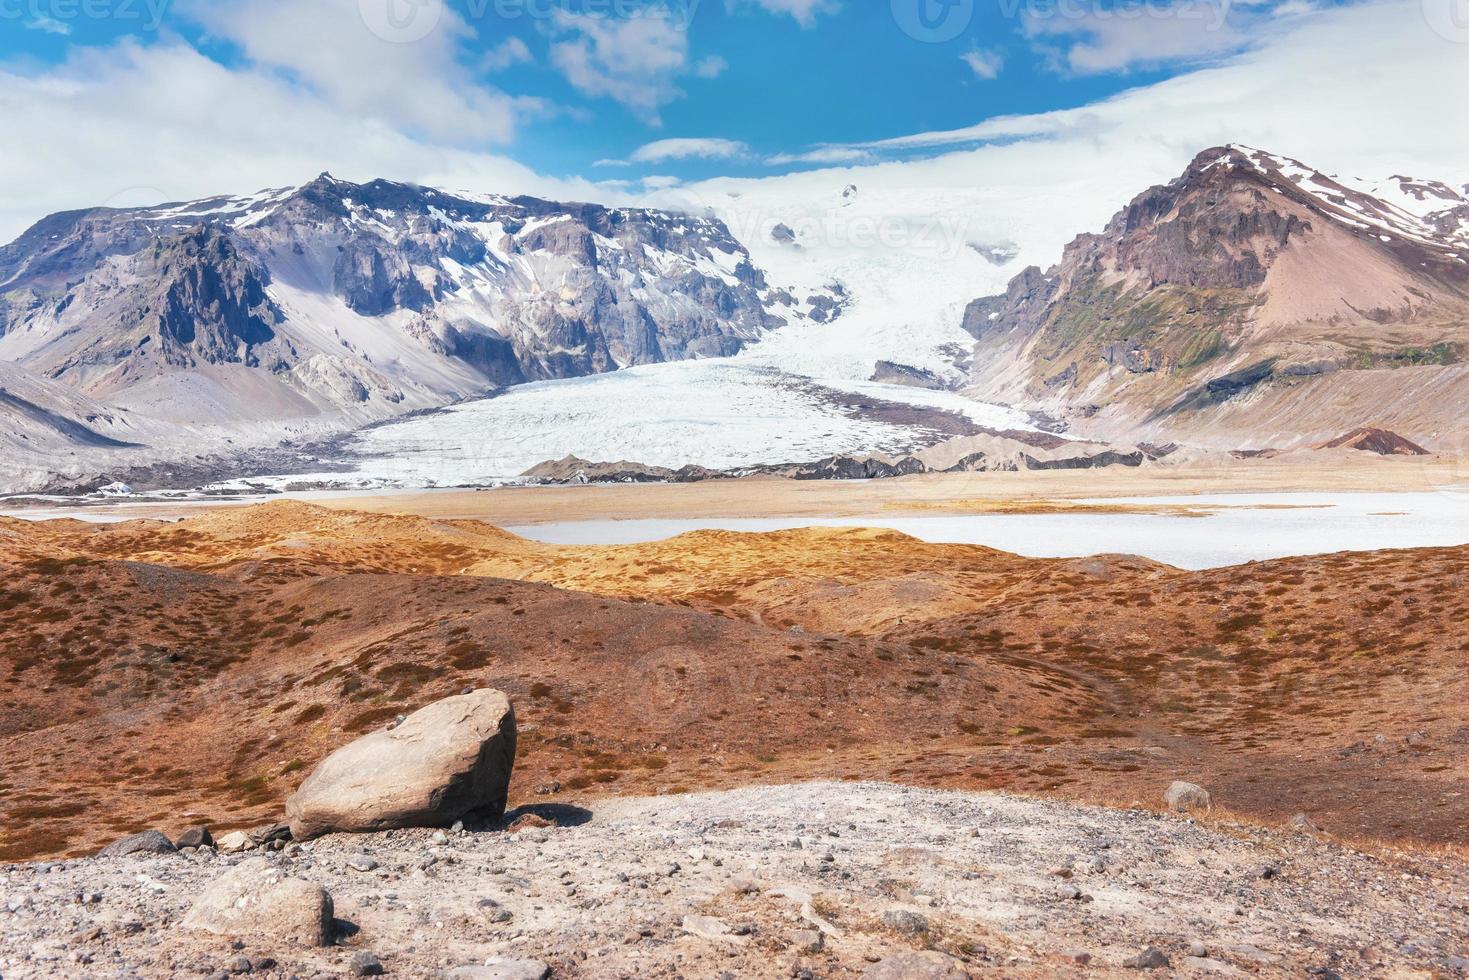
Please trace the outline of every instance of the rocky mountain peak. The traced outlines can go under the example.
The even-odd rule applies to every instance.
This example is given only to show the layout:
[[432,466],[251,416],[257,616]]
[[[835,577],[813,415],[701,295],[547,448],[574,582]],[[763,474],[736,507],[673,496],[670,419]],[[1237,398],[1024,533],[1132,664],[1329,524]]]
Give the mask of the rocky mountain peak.
[[[1138,427],[1176,427],[1288,385],[1298,388],[1342,372],[1390,366],[1431,367],[1453,363],[1469,338],[1469,201],[1442,182],[1397,176],[1377,183],[1325,174],[1294,159],[1241,145],[1205,149],[1174,181],[1149,188],[1127,203],[1098,234],[1081,234],[1065,248],[1060,264],[1045,272],[1031,267],[1012,280],[1006,294],[973,301],[964,324],[979,343],[973,359],[976,384],[986,397],[1076,418],[1107,437],[1137,438]],[[1338,435],[1343,425],[1323,400],[1322,434]]]

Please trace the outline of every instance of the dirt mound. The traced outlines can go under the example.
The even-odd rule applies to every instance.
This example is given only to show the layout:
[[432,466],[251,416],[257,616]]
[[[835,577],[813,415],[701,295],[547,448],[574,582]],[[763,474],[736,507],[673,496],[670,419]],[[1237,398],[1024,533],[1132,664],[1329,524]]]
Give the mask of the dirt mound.
[[1315,445],[1311,448],[1319,450],[1344,448],[1369,452],[1387,456],[1397,455],[1408,456],[1428,456],[1430,452],[1417,444],[1393,432],[1373,427],[1362,427],[1332,440]]

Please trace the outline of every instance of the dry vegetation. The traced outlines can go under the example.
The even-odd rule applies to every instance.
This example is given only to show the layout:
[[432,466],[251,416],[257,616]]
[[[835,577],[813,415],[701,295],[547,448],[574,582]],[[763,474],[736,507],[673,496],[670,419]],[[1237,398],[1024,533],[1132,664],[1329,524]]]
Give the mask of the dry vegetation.
[[1329,831],[1352,837],[1461,845],[1469,810],[1463,791],[1469,753],[1469,635],[1469,549],[1339,555],[1188,574],[1135,558],[1034,561],[979,548],[924,544],[891,532],[824,530],[757,535],[704,532],[662,543],[610,548],[560,548],[529,543],[483,524],[327,511],[295,503],[210,513],[181,524],[0,523],[0,862],[82,851],[144,825],[173,830],[204,819],[221,828],[267,823],[309,766],[333,746],[468,685],[496,685],[514,696],[523,731],[513,798],[575,801],[600,792],[669,792],[818,777],[877,778],[934,786],[994,787],[1113,802],[1155,801],[1168,779],[1207,783],[1232,810],[1273,821],[1304,810]]

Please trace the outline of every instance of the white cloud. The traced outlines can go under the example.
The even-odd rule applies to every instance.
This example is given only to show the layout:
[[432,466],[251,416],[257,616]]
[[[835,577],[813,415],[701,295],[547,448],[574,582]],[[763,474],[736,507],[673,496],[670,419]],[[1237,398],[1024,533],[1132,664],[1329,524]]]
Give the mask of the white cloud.
[[[834,13],[842,9],[839,0],[745,0],[745,2],[753,3],[770,13],[790,15],[803,27],[809,27],[814,24],[818,15]],[[738,5],[742,0],[726,0],[726,6],[731,9]]]
[[694,67],[694,73],[699,77],[705,79],[713,79],[722,74],[728,67],[728,62],[723,57],[716,55],[711,55],[700,60]]
[[445,6],[435,28],[415,43],[393,43],[368,30],[357,0],[195,0],[180,9],[181,14],[197,21],[217,37],[237,45],[249,61],[260,68],[283,72],[343,111],[437,139],[463,144],[509,141],[513,134],[517,111],[514,99],[476,83],[470,72],[459,64],[461,42],[473,33],[455,11]]
[[848,146],[825,146],[798,153],[789,153],[772,155],[766,159],[766,163],[772,166],[783,166],[799,163],[825,165],[864,162],[874,159],[874,154],[869,150]]
[[961,56],[962,60],[972,71],[976,77],[986,80],[993,80],[997,78],[1004,66],[1004,57],[1002,52],[993,49],[989,50],[973,49]]
[[652,163],[683,159],[731,159],[746,155],[750,149],[745,143],[735,140],[716,138],[673,138],[656,141],[640,147],[631,154],[630,161],[638,163]]
[[1292,20],[1320,10],[1309,0],[1148,0],[1114,5],[1055,3],[1025,8],[1023,16],[1024,31],[1053,70],[1072,75],[1099,74],[1213,61],[1268,41]]
[[486,52],[480,61],[480,70],[488,72],[496,72],[503,71],[518,64],[534,63],[534,57],[525,42],[518,37],[511,36],[500,44]]
[[[933,131],[830,148],[890,156],[986,144],[1043,147],[1068,167],[1109,166],[1142,180],[1173,176],[1200,148],[1238,141],[1284,153],[1314,166],[1377,175],[1403,172],[1464,182],[1469,150],[1469,101],[1428,98],[1423,93],[1456,92],[1469,88],[1469,61],[1463,47],[1440,39],[1421,21],[1416,0],[1384,0],[1299,17],[1261,40],[1258,46],[1216,64],[1087,105],[1040,114],[999,116],[956,130]],[[983,159],[1000,154],[1005,147],[992,145],[945,159]],[[1341,64],[1371,65],[1370,70],[1342,73]]]
[[71,25],[52,17],[39,14],[25,24],[27,28],[61,36],[71,35]]
[[0,153],[0,241],[8,241],[41,216],[65,209],[186,199],[298,184],[326,169],[345,179],[389,178],[471,190],[522,193],[583,200],[616,198],[588,182],[551,180],[510,159],[405,132],[380,114],[348,112],[328,94],[296,84],[277,71],[256,67],[227,68],[177,39],[146,45],[130,40],[105,48],[80,48],[61,66],[0,67],[0,109],[10,145],[28,147],[28,153]]
[[551,45],[551,61],[577,90],[589,96],[610,98],[628,107],[651,125],[661,125],[658,109],[683,95],[676,80],[692,72],[707,78],[723,70],[723,61],[708,59],[691,68],[686,25],[678,22],[669,7],[656,6],[624,19],[557,9],[553,17],[553,28],[558,34],[570,36]]

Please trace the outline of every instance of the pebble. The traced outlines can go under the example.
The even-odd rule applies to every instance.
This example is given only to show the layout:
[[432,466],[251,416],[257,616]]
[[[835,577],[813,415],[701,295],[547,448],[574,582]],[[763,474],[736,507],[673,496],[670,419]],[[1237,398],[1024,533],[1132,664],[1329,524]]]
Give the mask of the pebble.
[[372,871],[379,867],[378,862],[370,856],[365,854],[357,854],[348,858],[347,865],[352,869],[364,873]]

